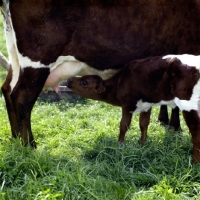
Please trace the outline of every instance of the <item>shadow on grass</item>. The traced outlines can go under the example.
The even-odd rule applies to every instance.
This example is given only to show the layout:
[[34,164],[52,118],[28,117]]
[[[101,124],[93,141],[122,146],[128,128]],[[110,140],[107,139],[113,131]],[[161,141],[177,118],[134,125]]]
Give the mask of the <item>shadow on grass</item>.
[[65,112],[67,111],[69,107],[74,107],[78,105],[87,105],[88,103],[88,99],[82,98],[84,97],[76,96],[75,94],[74,98],[72,95],[71,98],[67,99],[63,99],[58,101],[52,98],[47,98],[39,97],[37,100],[38,103],[41,104],[45,103],[50,104],[53,106],[55,106],[61,111]]
[[126,180],[130,184],[134,183],[138,187],[151,187],[156,184],[165,176],[174,176],[175,172],[180,173],[189,169],[191,165],[191,156],[190,152],[191,146],[188,147],[187,142],[182,143],[182,136],[177,135],[173,133],[172,134],[167,131],[164,137],[164,141],[148,141],[146,145],[142,146],[138,145],[138,136],[133,141],[128,140],[122,145],[117,144],[116,140],[111,138],[105,137],[100,137],[93,148],[87,151],[85,151],[85,155],[84,159],[99,166],[101,169],[102,164],[107,167],[105,168],[102,173],[105,173],[105,176],[112,174],[115,181],[121,181]]
[[[191,166],[189,160],[188,150],[179,148],[181,144],[183,146],[186,144],[180,141],[186,136],[179,136],[166,130],[163,141],[151,140],[143,147],[139,146],[137,135],[131,142],[128,137],[126,141],[122,146],[118,144],[115,138],[106,137],[105,135],[99,136],[92,146],[84,146],[84,143],[77,145],[77,142],[66,142],[66,148],[60,147],[51,150],[50,147],[44,147],[32,151],[30,147],[26,148],[20,146],[19,140],[15,140],[9,144],[1,143],[6,146],[1,149],[0,172],[0,182],[4,183],[2,191],[14,188],[21,188],[18,193],[23,191],[28,193],[23,197],[28,197],[31,188],[32,194],[41,193],[49,188],[49,191],[61,191],[62,198],[71,199],[80,197],[84,199],[93,199],[94,196],[101,198],[103,193],[111,199],[115,197],[119,199],[124,199],[128,194],[133,196],[135,192],[147,190],[158,185],[165,179],[171,187],[175,187],[174,192],[178,194],[184,190],[185,185],[200,178],[197,170]],[[180,184],[180,178],[182,181]]]

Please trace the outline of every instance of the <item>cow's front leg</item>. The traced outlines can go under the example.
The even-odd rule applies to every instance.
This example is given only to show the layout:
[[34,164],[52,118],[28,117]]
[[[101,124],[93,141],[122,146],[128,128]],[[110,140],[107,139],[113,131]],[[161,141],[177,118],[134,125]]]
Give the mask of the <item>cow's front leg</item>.
[[193,110],[189,112],[187,111],[183,111],[183,115],[187,125],[189,129],[192,136],[193,148],[193,163],[195,163],[200,162],[200,119],[197,111]]
[[169,120],[167,106],[163,105],[160,108],[159,116],[158,117],[158,121],[162,122],[161,123],[161,124],[166,125],[171,125],[169,126],[175,130],[175,131],[180,130],[181,130],[180,124],[179,109],[180,108],[176,107],[173,109],[172,110],[171,116],[170,119],[170,123]]
[[139,124],[140,125],[141,135],[140,144],[143,145],[145,144],[147,137],[147,131],[150,120],[151,111],[151,107],[147,112],[144,112],[140,113]]
[[179,109],[180,108],[176,107],[173,109],[172,110],[169,124],[170,128],[174,129],[176,131],[181,130],[180,124]]
[[160,123],[164,125],[168,125],[169,121],[168,113],[167,106],[163,105],[161,107],[160,105],[160,110],[158,118],[158,121],[160,121]]
[[130,125],[132,117],[132,114],[129,109],[123,108],[122,106],[122,118],[120,124],[120,132],[119,136],[118,141],[122,143],[124,140],[126,131],[127,131]]
[[6,80],[2,87],[2,89],[6,102],[7,110],[9,117],[12,133],[13,136],[15,137],[19,134],[22,139],[23,146],[29,144],[33,147],[37,147],[36,146],[34,139],[31,128],[31,124],[30,120],[31,116],[31,112],[36,100],[40,93],[47,78],[49,74],[49,68],[43,68],[35,69],[31,67],[27,67],[20,71],[20,75],[16,85],[11,92],[9,85],[10,81],[9,73]]

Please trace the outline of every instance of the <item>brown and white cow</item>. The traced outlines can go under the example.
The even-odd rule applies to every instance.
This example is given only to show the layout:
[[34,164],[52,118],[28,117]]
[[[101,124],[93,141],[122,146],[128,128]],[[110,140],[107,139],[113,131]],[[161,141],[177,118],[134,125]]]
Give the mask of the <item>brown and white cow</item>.
[[[0,8],[2,13],[9,57],[9,63],[11,67],[2,88],[5,99],[10,122],[11,126],[12,136],[15,137],[20,134],[24,144],[30,143],[34,148],[36,145],[32,134],[30,118],[32,109],[37,98],[43,88],[53,87],[59,94],[58,83],[63,80],[76,75],[93,74],[99,75],[105,79],[111,76],[126,64],[135,59],[139,59],[151,56],[188,53],[193,54],[200,54],[200,5],[199,0],[176,0],[171,1],[165,0],[158,1],[148,0],[44,0],[0,0]],[[173,115],[171,125],[177,129],[180,125],[178,115]],[[160,119],[167,123],[168,115]]]
[[130,125],[133,114],[140,113],[140,123],[141,137],[140,142],[142,145],[146,142],[148,125],[150,121],[151,107],[155,105],[167,105],[172,108],[178,106],[180,110],[182,110],[185,121],[188,126],[192,136],[193,146],[193,162],[200,162],[200,56],[195,56],[186,54],[184,55],[170,55],[162,57],[150,57],[145,59],[135,60],[129,63],[116,74],[110,78],[103,81],[102,78],[96,75],[88,75],[81,77],[75,77],[68,79],[67,86],[74,92],[84,97],[109,103],[113,105],[122,107],[122,116],[120,126],[119,142],[124,142],[125,134]]

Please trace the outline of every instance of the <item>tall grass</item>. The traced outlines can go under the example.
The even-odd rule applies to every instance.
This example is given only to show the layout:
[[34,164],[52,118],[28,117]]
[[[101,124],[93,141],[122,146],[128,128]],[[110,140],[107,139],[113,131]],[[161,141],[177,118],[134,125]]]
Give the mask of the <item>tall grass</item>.
[[[0,99],[0,122],[1,126],[0,135],[0,200],[12,200],[27,199],[42,200],[47,199],[52,200],[57,199],[76,200],[91,199],[106,200],[149,200],[164,199],[169,200],[174,199],[181,200],[200,199],[200,175],[199,164],[195,165],[191,165],[191,150],[192,146],[191,139],[187,128],[181,117],[182,133],[175,133],[166,127],[160,126],[157,122],[158,108],[154,108],[148,132],[148,141],[146,145],[142,147],[138,144],[140,133],[138,123],[138,115],[134,116],[130,129],[126,135],[126,139],[123,145],[119,145],[117,141],[119,123],[121,116],[121,112],[120,108],[111,106],[107,104],[95,101],[83,99],[54,102],[51,100],[39,98],[34,107],[32,114],[32,129],[38,145],[37,150],[33,150],[29,147],[25,148],[21,146],[20,139],[14,140],[9,139],[11,134],[4,100],[2,96]],[[1,41],[0,49],[5,49],[5,44]],[[0,35],[2,35],[2,30],[0,27]]]

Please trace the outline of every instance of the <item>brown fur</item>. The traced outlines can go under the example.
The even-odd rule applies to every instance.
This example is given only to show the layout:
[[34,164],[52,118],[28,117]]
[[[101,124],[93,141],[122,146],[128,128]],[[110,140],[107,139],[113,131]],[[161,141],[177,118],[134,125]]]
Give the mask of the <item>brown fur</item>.
[[[192,95],[193,89],[200,77],[199,71],[194,67],[189,67],[181,63],[181,61],[176,58],[170,59],[163,59],[160,57],[155,57],[134,61],[125,66],[121,71],[108,80],[103,81],[100,76],[89,75],[78,78],[70,78],[67,82],[67,86],[74,92],[84,97],[102,101],[118,106],[122,106],[122,118],[120,124],[120,128],[119,141],[123,143],[125,134],[131,122],[132,114],[137,108],[137,104],[139,101],[151,103],[158,103],[162,101],[168,101],[172,100],[176,97],[182,100],[190,100]],[[193,111],[183,111],[184,117],[192,135],[193,141],[193,150],[194,162],[200,162],[200,155],[199,151],[200,147],[200,119],[198,115],[198,110]],[[140,143],[144,144],[147,137],[147,130],[150,120],[151,108],[146,111],[141,111],[140,118],[140,122],[141,136]]]

